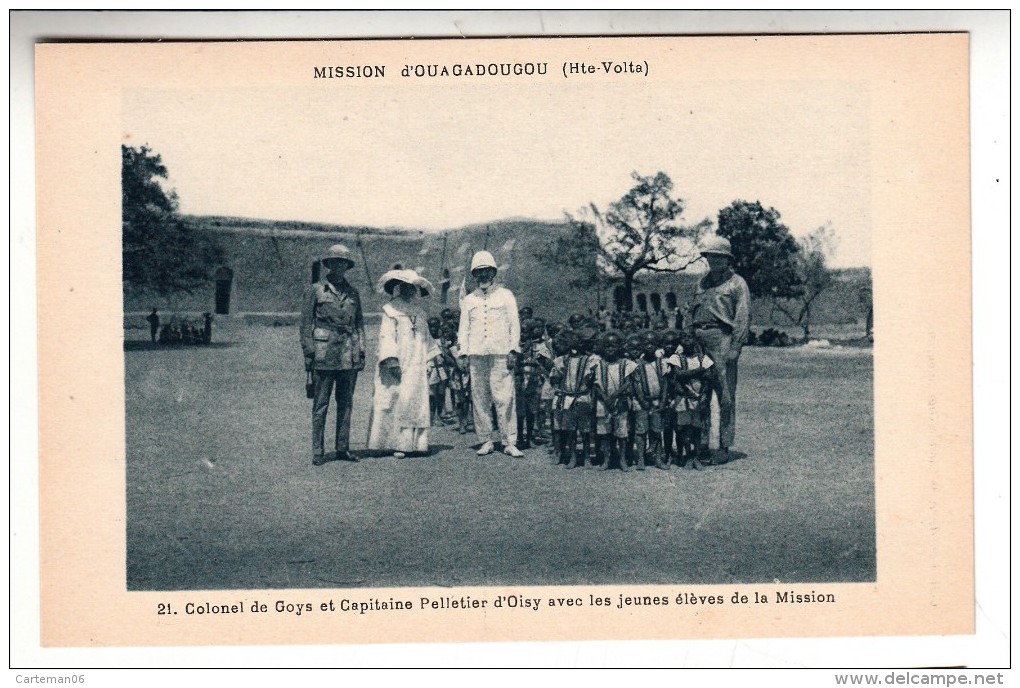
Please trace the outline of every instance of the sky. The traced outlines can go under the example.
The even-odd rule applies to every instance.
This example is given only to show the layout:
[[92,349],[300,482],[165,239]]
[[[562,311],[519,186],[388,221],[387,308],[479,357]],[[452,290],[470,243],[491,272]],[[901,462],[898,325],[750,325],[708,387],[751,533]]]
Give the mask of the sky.
[[556,221],[592,202],[603,208],[631,188],[631,174],[665,172],[674,181],[674,195],[687,202],[682,221],[694,224],[740,198],[776,208],[796,237],[830,222],[840,240],[830,263],[835,267],[871,265],[867,91],[855,81],[656,80],[606,83],[595,89],[579,82],[528,82],[510,89],[501,83],[359,81],[355,84],[209,90],[136,88],[123,94],[123,143],[149,146],[162,156],[184,213],[438,230],[514,217]]

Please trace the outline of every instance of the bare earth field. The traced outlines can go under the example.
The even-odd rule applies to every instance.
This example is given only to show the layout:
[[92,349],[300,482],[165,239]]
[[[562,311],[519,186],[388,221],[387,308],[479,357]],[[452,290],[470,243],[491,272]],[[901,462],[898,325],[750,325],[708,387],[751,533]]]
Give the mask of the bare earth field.
[[[747,348],[741,359],[736,449],[747,456],[729,464],[704,470],[599,471],[553,467],[544,448],[528,450],[524,458],[474,456],[475,438],[445,428],[432,431],[433,455],[422,458],[365,457],[358,463],[332,461],[319,468],[311,465],[310,416],[296,328],[248,327],[216,335],[221,341],[210,347],[155,348],[141,340],[148,332],[131,332],[126,343],[127,585],[130,590],[172,590],[429,586],[817,582],[872,581],[876,578],[872,360],[871,349],[804,350]],[[373,359],[358,382],[352,434],[354,450],[366,445]],[[327,427],[327,451],[331,448],[332,416]]]

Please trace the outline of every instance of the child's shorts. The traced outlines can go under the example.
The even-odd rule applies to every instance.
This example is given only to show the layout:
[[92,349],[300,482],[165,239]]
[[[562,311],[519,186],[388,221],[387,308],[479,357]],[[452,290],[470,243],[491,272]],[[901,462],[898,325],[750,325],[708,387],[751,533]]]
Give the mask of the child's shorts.
[[678,429],[687,426],[697,428],[702,428],[706,426],[704,415],[701,410],[675,411],[676,417],[673,425]]
[[563,410],[561,420],[561,429],[567,431],[591,432],[593,423],[594,412],[594,408],[591,402],[587,400],[575,399],[569,408]]
[[644,410],[643,409],[632,411],[633,419],[634,433],[640,435],[647,435],[650,433],[661,433],[663,427],[661,409],[653,409]]
[[617,438],[627,438],[630,430],[629,413],[625,411],[596,417],[596,434],[603,435],[612,435]]

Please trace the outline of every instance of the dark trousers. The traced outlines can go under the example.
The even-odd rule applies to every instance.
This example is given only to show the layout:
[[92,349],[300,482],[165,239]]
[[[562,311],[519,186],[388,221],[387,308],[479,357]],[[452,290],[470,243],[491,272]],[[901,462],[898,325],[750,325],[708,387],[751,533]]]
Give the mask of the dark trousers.
[[[717,397],[720,408],[720,447],[731,448],[735,438],[736,412],[736,402],[738,359],[728,360],[732,343],[732,336],[719,329],[695,329],[695,336],[713,361],[713,373],[708,377],[713,392]],[[708,435],[703,433],[702,444],[707,443]]]
[[358,374],[358,370],[313,370],[314,394],[312,417],[312,434],[313,456],[322,456],[324,452],[324,435],[330,397],[335,387],[336,413],[336,452],[345,452],[349,450],[350,427],[354,393]]

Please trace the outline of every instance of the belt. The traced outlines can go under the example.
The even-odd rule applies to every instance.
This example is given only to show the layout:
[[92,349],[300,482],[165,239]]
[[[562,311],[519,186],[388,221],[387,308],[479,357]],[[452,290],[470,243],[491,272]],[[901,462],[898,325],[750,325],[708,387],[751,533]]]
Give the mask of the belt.
[[717,329],[721,330],[726,329],[722,324],[718,323],[695,323],[693,328],[704,330]]

